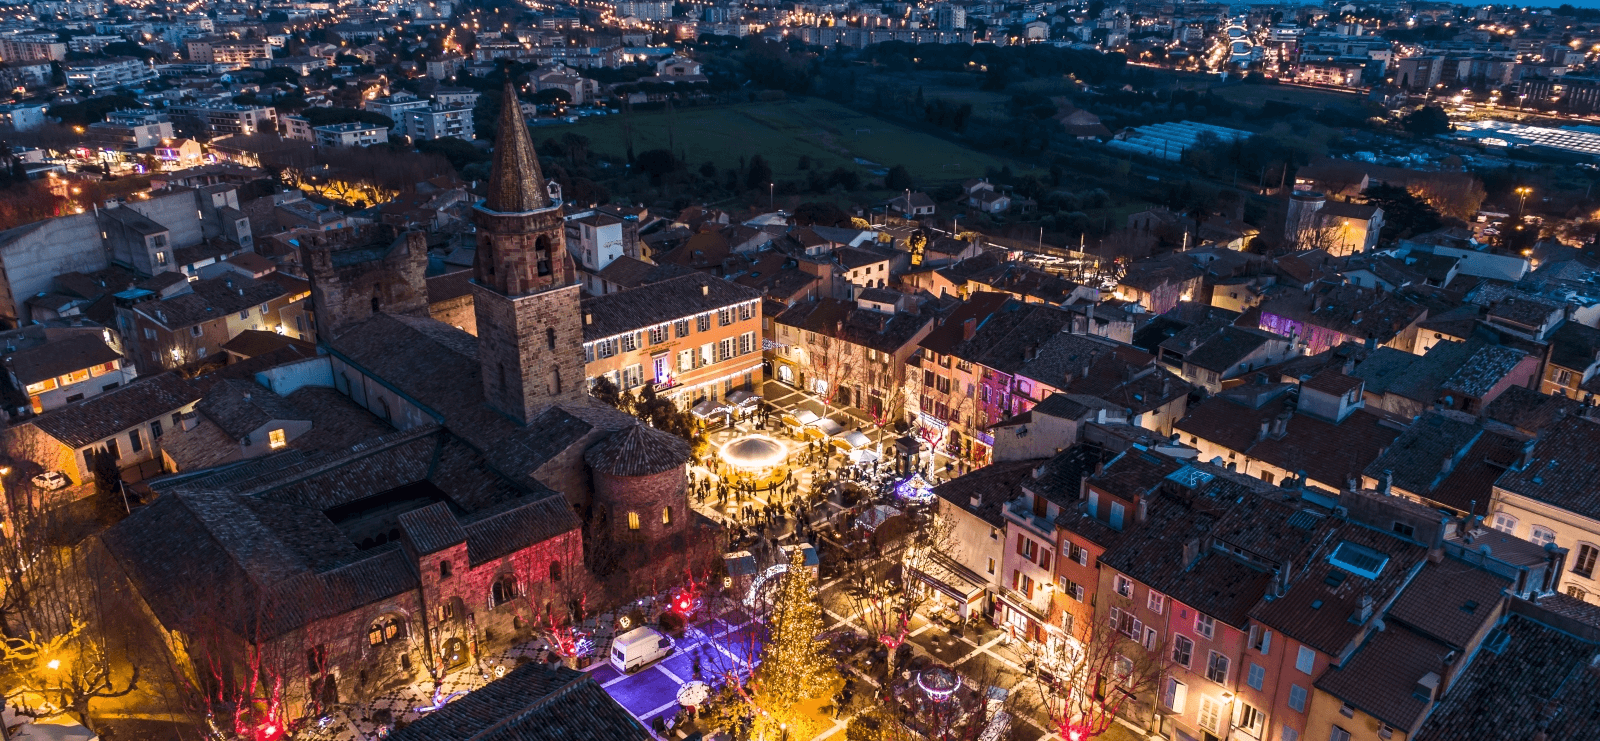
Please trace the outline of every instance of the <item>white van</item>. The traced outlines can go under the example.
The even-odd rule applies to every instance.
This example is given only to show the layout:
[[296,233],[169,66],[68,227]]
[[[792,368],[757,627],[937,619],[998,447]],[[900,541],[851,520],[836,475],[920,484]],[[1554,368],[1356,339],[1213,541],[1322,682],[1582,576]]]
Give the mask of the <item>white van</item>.
[[610,661],[620,672],[629,673],[665,657],[673,651],[674,643],[670,637],[654,629],[647,627],[638,627],[616,637],[613,641]]

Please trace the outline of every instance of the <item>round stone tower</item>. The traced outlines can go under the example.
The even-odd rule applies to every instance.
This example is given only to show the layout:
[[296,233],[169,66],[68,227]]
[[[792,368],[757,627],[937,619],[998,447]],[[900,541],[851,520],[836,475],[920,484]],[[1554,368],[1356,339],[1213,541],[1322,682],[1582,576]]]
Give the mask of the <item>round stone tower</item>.
[[621,541],[654,542],[685,530],[689,526],[690,516],[687,492],[687,464],[691,456],[690,445],[680,438],[641,423],[617,432],[588,449],[584,456],[594,474],[594,535],[604,534]]

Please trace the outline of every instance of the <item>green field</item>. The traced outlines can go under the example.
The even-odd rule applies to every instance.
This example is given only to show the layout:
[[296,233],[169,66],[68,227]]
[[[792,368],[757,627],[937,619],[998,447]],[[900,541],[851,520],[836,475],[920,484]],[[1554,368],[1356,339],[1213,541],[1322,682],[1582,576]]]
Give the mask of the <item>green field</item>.
[[1213,93],[1234,103],[1256,107],[1267,101],[1275,101],[1303,107],[1337,107],[1360,108],[1363,102],[1362,94],[1282,85],[1230,85],[1211,88]]
[[982,177],[988,169],[1009,165],[1021,174],[1029,168],[870,116],[818,98],[793,101],[677,109],[673,113],[655,112],[588,118],[571,125],[536,128],[535,138],[556,137],[570,131],[589,137],[594,152],[622,156],[628,147],[625,126],[631,126],[634,153],[669,146],[693,167],[710,160],[725,169],[759,153],[771,165],[776,179],[801,179],[806,174],[798,168],[800,156],[810,157],[812,170],[830,171],[837,167],[855,167],[865,172],[880,168],[855,162],[858,158],[886,167],[905,165],[918,184]]

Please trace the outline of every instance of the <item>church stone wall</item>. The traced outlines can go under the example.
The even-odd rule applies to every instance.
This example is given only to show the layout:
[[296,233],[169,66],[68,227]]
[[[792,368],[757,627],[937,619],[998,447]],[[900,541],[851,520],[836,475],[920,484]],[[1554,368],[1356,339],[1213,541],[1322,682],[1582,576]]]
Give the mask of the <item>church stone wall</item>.
[[[680,466],[655,474],[643,476],[616,476],[598,471],[594,471],[596,514],[596,524],[613,538],[623,542],[653,542],[685,530],[691,520],[687,496],[685,468]],[[629,512],[638,513],[639,530],[630,529]],[[663,511],[670,508],[671,523],[663,523]]]
[[302,259],[310,279],[318,332],[330,337],[337,336],[343,328],[366,319],[379,312],[396,315],[429,316],[426,282],[427,256],[426,236],[418,230],[399,233],[386,224],[301,236]]

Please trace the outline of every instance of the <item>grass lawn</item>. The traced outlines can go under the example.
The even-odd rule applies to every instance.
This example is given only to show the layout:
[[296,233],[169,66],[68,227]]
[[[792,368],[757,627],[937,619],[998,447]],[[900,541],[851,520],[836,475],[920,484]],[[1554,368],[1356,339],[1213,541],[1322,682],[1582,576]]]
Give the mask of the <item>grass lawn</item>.
[[919,184],[982,177],[988,168],[1009,165],[1019,172],[1028,171],[1025,167],[819,99],[811,98],[795,101],[678,109],[671,114],[654,112],[583,119],[571,125],[538,128],[534,137],[557,137],[569,131],[590,137],[592,151],[620,156],[627,150],[625,126],[631,124],[634,153],[668,146],[669,134],[674,150],[695,167],[709,159],[722,168],[737,166],[740,158],[761,154],[773,168],[776,179],[801,179],[805,173],[797,168],[800,156],[809,156],[813,169],[828,171],[840,166],[860,169],[864,175],[903,163]]
[[1362,101],[1361,94],[1281,85],[1232,85],[1213,88],[1212,92],[1232,102],[1243,105],[1258,106],[1269,100],[1307,107],[1317,106],[1359,108]]

